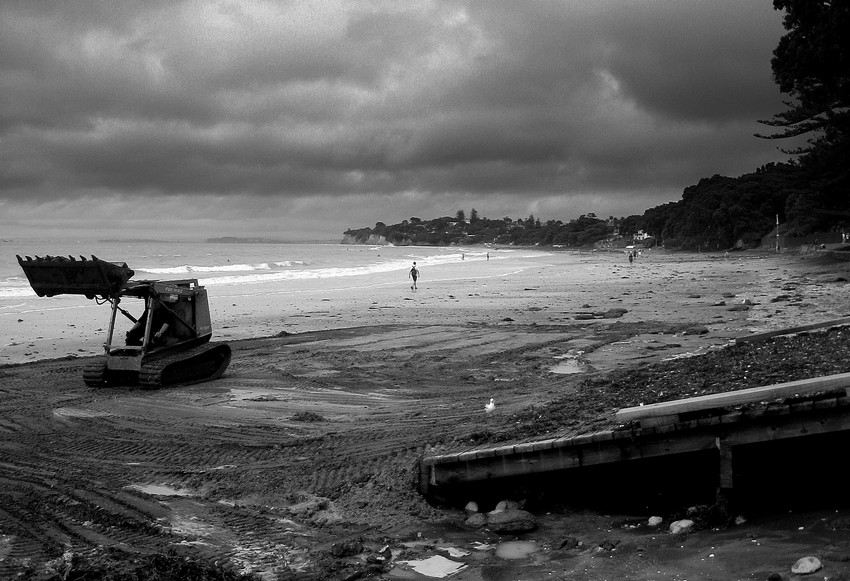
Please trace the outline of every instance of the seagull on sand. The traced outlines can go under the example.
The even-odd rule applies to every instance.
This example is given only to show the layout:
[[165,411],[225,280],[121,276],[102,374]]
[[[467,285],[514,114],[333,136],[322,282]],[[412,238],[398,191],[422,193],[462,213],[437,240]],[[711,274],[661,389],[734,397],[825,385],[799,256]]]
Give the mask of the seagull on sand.
[[484,409],[486,413],[490,413],[494,411],[495,408],[494,399],[490,397],[490,401],[484,407]]

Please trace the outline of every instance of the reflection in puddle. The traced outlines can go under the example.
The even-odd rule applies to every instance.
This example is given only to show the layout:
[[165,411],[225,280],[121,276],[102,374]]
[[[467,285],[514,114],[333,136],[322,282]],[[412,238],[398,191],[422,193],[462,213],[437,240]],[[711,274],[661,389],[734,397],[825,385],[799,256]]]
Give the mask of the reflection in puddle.
[[164,485],[159,485],[149,484],[145,485],[139,484],[133,484],[126,487],[127,488],[139,491],[147,494],[161,496],[191,496],[192,492],[187,489],[177,489]]
[[108,416],[112,414],[104,411],[98,411],[86,409],[66,407],[61,407],[53,410],[53,414],[60,417],[94,418],[99,417]]
[[535,553],[539,550],[536,542],[532,541],[511,541],[498,544],[494,555],[504,559],[523,559]]
[[[456,573],[467,566],[463,563],[451,560],[439,555],[435,555],[421,560],[399,561],[399,565],[405,565],[411,567],[414,572],[428,577],[437,578],[443,578]],[[400,578],[406,578],[403,570],[396,572],[395,577]]]
[[589,365],[582,361],[572,356],[564,356],[560,362],[549,369],[552,373],[563,374],[567,374],[582,373],[588,371]]

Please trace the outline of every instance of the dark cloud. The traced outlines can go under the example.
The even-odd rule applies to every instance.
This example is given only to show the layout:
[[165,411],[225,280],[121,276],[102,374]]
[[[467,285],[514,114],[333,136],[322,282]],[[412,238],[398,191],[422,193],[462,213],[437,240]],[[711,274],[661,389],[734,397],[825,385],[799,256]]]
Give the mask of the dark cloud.
[[531,206],[572,214],[617,207],[625,215],[668,200],[699,179],[716,173],[737,175],[781,157],[773,144],[752,138],[756,122],[782,109],[770,72],[770,55],[782,32],[780,17],[767,2],[675,2],[664,0],[576,2],[305,2],[92,2],[70,3],[6,2],[0,5],[0,199],[12,203],[69,199],[205,196],[214,201],[239,196],[243,207],[266,213],[264,203],[248,203],[252,196],[293,200],[288,212],[320,211],[347,203],[365,216],[367,203],[380,203],[370,211],[381,220],[387,206],[404,216],[451,201],[475,204],[483,215],[522,214]]

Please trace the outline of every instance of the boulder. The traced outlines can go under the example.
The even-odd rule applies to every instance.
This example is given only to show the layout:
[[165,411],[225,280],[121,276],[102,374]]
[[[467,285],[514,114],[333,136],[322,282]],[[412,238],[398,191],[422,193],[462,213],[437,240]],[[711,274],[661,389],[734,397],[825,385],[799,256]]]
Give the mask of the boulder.
[[476,502],[472,501],[471,501],[466,504],[466,505],[464,509],[467,514],[467,515],[479,512],[479,508]]
[[671,534],[683,534],[691,532],[694,528],[695,524],[694,520],[686,519],[675,521],[670,524],[670,530],[669,528]]
[[536,519],[532,514],[526,511],[514,509],[496,513],[491,513],[487,521],[488,528],[494,532],[499,533],[516,533],[532,531],[536,529]]
[[648,526],[653,527],[657,527],[663,522],[663,518],[659,516],[653,516],[648,519]]

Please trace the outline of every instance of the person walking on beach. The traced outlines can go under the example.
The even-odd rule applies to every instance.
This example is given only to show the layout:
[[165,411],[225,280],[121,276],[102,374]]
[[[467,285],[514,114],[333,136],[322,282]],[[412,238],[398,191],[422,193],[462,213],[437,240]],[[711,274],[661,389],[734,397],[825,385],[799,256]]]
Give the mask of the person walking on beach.
[[411,290],[417,290],[417,280],[419,276],[419,272],[416,265],[415,260],[409,272],[409,278],[411,278],[413,282],[412,287],[411,285]]

